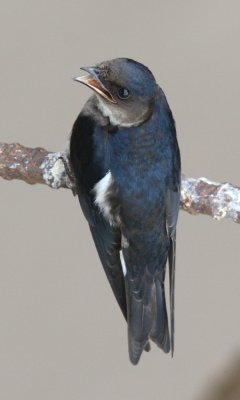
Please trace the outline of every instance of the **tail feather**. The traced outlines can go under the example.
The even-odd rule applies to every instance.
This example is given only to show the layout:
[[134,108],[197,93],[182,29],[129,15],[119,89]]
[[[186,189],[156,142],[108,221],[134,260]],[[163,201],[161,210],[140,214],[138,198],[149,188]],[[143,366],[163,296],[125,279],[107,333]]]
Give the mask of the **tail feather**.
[[140,342],[136,340],[130,335],[129,336],[129,358],[133,365],[137,365],[142,353],[145,346],[145,342]]
[[167,312],[164,289],[164,285],[158,279],[155,281],[149,281],[145,279],[143,291],[144,295],[140,298],[139,293],[131,291],[130,292],[127,286],[128,299],[127,303],[128,321],[128,340],[130,361],[135,365],[137,364],[142,354],[143,350],[150,351],[149,338],[150,338],[166,353],[170,351],[170,337],[169,333]]
[[[126,279],[127,307],[128,333],[128,339],[129,355],[131,362],[135,365],[137,364],[143,351],[143,350],[148,351],[150,350],[149,333],[151,329],[153,317],[150,304],[151,294],[151,285],[148,279],[144,279],[142,285],[138,281],[138,285],[136,285],[136,282]],[[140,287],[142,288],[136,291],[136,286]]]
[[165,297],[164,284],[157,280],[156,279],[155,286],[155,293],[156,291],[155,300],[155,305],[154,303],[155,308],[153,325],[150,334],[150,338],[167,354],[170,350],[170,337],[169,333],[168,320],[166,304]]

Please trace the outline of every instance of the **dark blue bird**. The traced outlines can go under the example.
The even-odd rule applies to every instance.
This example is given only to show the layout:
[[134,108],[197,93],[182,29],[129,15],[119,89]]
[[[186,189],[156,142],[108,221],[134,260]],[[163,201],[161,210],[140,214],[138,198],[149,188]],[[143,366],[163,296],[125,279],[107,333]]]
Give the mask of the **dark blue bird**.
[[[150,351],[149,339],[153,341],[165,352],[174,351],[174,291],[176,227],[180,197],[180,157],[174,120],[165,96],[149,69],[136,61],[124,57],[100,63],[93,67],[82,68],[88,74],[74,79],[92,88],[95,92],[86,103],[73,126],[70,145],[70,160],[76,180],[78,195],[83,212],[87,220],[101,261],[111,287],[128,324],[129,357],[132,363],[137,364],[143,350]],[[169,263],[170,289],[170,315],[171,335],[169,331],[164,285],[167,259]]]

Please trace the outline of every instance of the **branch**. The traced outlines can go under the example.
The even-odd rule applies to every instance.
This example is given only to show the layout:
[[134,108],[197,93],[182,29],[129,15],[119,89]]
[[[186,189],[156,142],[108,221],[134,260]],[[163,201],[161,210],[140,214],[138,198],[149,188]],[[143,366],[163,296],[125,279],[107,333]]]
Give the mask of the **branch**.
[[[30,184],[34,184],[38,183],[45,184],[52,188],[67,188],[75,191],[75,184],[69,161],[67,152],[50,152],[42,148],[31,149],[18,144],[0,144],[0,177],[7,180],[18,179]],[[183,175],[181,187],[181,208],[191,214],[202,214],[211,216],[217,220],[224,218],[230,219],[237,223],[240,223],[240,188],[227,183],[220,183],[212,182],[204,178],[200,178],[196,179],[187,177]]]
[[11,180],[16,179],[21,180],[29,184],[45,184],[55,189],[62,188],[68,188],[73,190],[75,186],[73,177],[70,171],[68,156],[65,152],[50,152],[40,147],[32,149],[16,143],[10,144],[0,143],[0,177],[7,180]]
[[236,223],[240,223],[240,188],[229,183],[219,183],[210,181],[205,178],[190,178],[182,175],[181,188],[181,208],[189,213],[194,215],[199,214],[209,215],[210,216],[217,220],[225,218],[230,219]]

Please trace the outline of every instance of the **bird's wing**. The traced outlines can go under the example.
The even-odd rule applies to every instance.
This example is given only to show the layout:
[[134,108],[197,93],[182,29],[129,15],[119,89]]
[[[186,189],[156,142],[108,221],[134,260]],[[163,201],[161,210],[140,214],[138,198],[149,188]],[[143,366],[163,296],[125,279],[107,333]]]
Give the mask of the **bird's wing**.
[[169,236],[170,242],[170,246],[168,256],[169,269],[170,293],[170,312],[171,334],[171,348],[172,356],[174,351],[174,300],[175,278],[175,269],[176,247],[176,227],[178,215],[180,198],[180,188],[176,187],[175,191],[170,189],[167,194],[166,215],[166,221],[167,231]]
[[[99,159],[99,154],[96,154],[97,150],[95,146],[96,134],[97,130],[102,129],[100,125],[96,123],[93,117],[81,113],[77,119],[73,126],[70,143],[70,160],[75,177],[78,195],[83,212],[87,220],[100,258],[104,269],[114,294],[123,313],[126,319],[126,303],[124,278],[122,270],[119,252],[121,244],[121,237],[119,229],[113,228],[104,218],[97,207],[94,202],[95,199],[92,190],[95,184],[103,177],[106,172],[104,165],[104,160]],[[100,154],[104,154],[103,150]]]
[[92,204],[92,200],[84,196],[80,195],[79,198],[81,206],[85,216],[88,220],[91,233],[100,259],[107,277],[117,301],[122,311],[125,318],[127,318],[125,284],[120,258],[121,240],[121,235],[120,230],[111,226],[104,218],[94,204]]
[[[93,211],[92,203],[86,200],[83,196],[79,196],[80,203],[85,216],[88,220],[93,239],[100,259],[114,294],[125,318],[128,322],[126,290],[125,283],[120,256],[121,244],[121,231],[117,228],[113,228],[103,217],[98,210]],[[147,341],[142,347],[147,352],[149,352],[151,348],[149,341]]]

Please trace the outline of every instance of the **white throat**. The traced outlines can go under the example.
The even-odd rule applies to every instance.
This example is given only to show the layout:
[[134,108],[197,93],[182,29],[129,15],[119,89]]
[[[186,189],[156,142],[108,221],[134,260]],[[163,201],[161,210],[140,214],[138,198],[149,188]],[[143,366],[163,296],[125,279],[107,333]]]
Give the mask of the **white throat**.
[[144,120],[144,118],[140,118],[140,119],[134,122],[125,122],[126,119],[124,111],[123,112],[120,108],[115,105],[108,104],[106,101],[102,100],[100,96],[98,96],[98,107],[104,116],[105,117],[109,118],[110,123],[114,126],[131,127],[140,125]]

